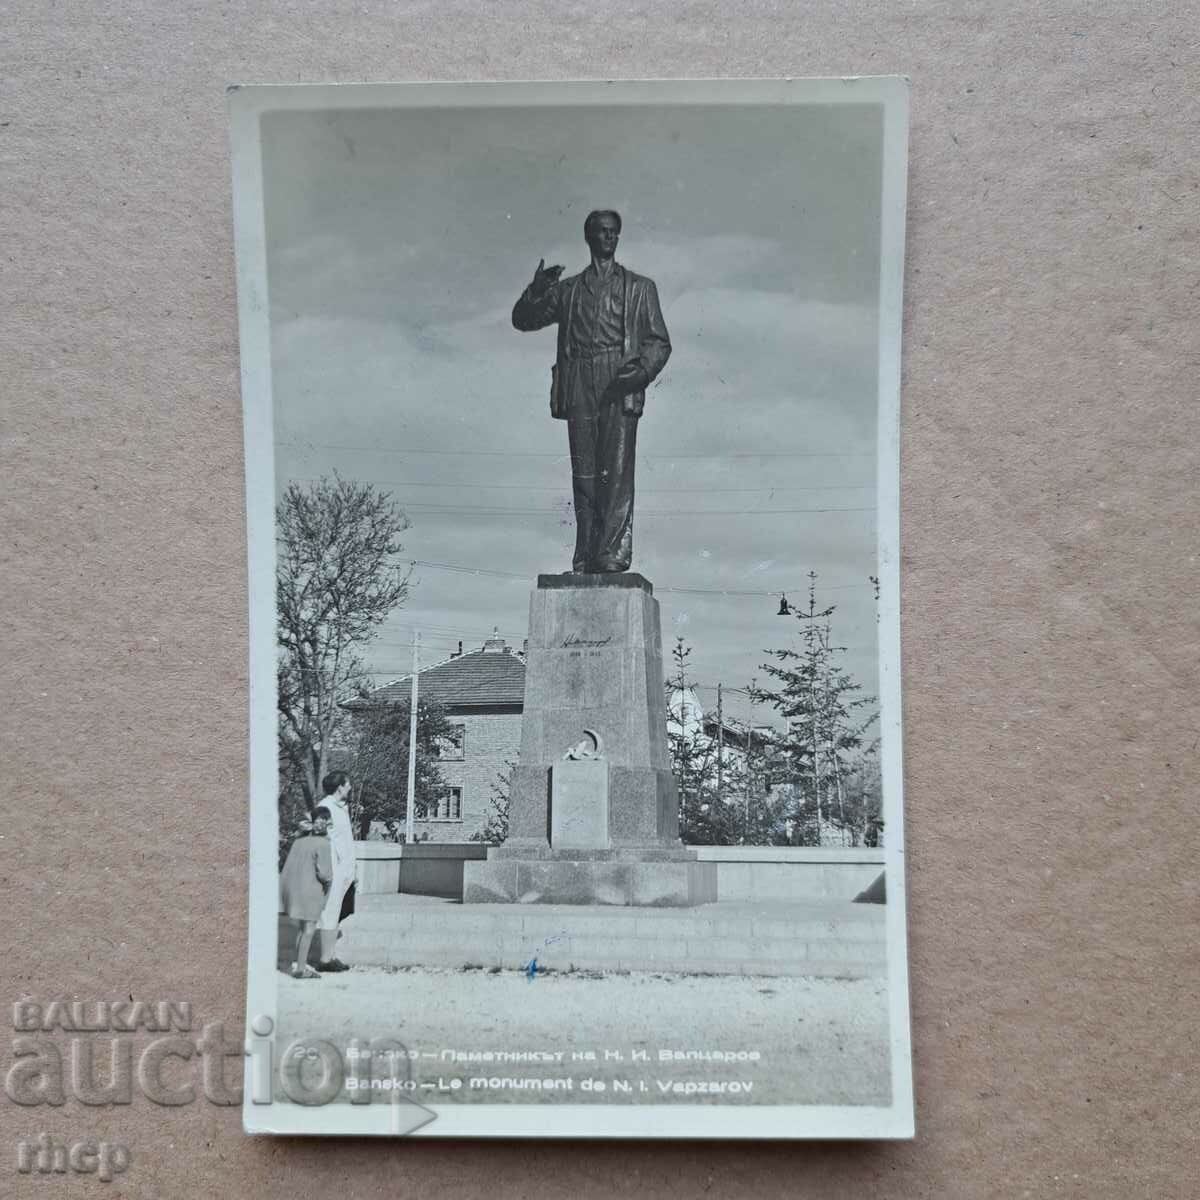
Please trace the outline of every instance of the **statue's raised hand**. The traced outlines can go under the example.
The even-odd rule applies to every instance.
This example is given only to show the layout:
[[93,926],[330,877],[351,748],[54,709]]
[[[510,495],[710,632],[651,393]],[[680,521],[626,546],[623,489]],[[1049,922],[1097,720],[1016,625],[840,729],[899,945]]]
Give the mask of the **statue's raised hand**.
[[553,265],[546,268],[543,257],[539,263],[530,286],[534,296],[540,296],[549,291],[558,280],[564,268],[560,265]]

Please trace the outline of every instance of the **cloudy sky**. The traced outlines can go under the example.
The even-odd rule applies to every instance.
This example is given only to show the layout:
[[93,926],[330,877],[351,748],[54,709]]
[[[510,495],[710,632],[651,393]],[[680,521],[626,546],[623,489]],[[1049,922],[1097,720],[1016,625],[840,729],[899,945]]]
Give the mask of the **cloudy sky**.
[[[415,561],[411,601],[388,622],[368,659],[382,680],[407,672],[412,627],[421,629],[426,662],[481,643],[495,625],[517,649],[526,635],[529,594],[538,573],[569,570],[574,534],[566,427],[547,413],[554,331],[520,334],[510,327],[511,306],[542,256],[574,273],[589,261],[581,227],[589,209],[614,206],[625,218],[617,260],[655,279],[675,350],[650,393],[639,429],[633,567],[652,581],[661,606],[665,644],[686,637],[702,704],[715,705],[715,683],[744,689],[772,648],[793,640],[799,623],[776,616],[780,591],[799,602],[816,570],[819,604],[835,604],[834,633],[852,673],[875,692],[875,465],[881,110],[873,105],[723,108],[406,109],[271,113],[262,120],[278,488],[337,472],[389,489],[411,518],[405,553]],[[731,691],[726,710],[737,719],[770,720]]]

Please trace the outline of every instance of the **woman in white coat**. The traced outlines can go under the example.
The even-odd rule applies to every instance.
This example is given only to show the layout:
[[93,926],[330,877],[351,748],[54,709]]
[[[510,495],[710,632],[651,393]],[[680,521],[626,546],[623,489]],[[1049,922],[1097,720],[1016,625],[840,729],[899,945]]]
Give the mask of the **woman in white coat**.
[[348,965],[335,957],[338,926],[345,896],[355,878],[355,844],[348,806],[351,785],[348,772],[336,770],[327,774],[322,781],[323,799],[321,805],[328,808],[332,817],[328,830],[332,864],[332,881],[317,925],[320,939],[320,959],[318,970],[328,972],[349,970]]

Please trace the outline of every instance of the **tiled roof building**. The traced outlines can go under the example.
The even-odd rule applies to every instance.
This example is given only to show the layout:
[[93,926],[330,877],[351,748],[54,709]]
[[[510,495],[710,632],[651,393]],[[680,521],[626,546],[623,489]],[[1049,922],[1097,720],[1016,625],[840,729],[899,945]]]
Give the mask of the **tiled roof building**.
[[[444,708],[449,712],[475,712],[482,709],[511,711],[520,714],[523,704],[525,673],[525,662],[498,635],[487,640],[480,650],[454,655],[449,659],[419,671],[418,685],[421,698]],[[373,692],[368,700],[351,702],[350,707],[392,703],[407,703],[411,688],[411,675],[407,675]]]

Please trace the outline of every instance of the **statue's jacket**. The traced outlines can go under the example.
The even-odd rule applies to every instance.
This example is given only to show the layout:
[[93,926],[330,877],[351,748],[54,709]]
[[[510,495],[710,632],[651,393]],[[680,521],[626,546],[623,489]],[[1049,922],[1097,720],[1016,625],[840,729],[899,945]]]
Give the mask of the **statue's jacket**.
[[[519,331],[533,331],[558,323],[557,360],[552,374],[551,411],[553,416],[566,420],[572,399],[566,393],[570,376],[568,365],[571,356],[568,335],[583,276],[583,272],[558,281],[539,299],[531,294],[532,285],[523,292],[512,310],[512,324]],[[672,352],[654,281],[615,263],[614,268],[622,272],[624,283],[624,362],[635,362],[645,371],[648,385],[661,372]],[[640,416],[644,410],[645,391],[640,389],[623,397],[623,408],[628,415]]]

